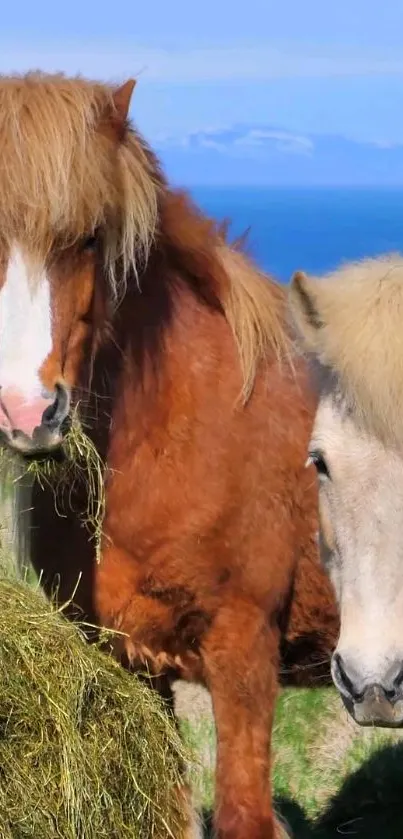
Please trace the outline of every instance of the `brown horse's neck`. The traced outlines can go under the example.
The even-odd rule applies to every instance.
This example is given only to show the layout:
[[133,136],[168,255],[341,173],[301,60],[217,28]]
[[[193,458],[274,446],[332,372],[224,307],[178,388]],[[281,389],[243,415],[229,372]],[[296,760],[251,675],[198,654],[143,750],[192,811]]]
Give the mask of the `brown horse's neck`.
[[227,282],[226,274],[218,255],[218,248],[223,245],[225,238],[223,231],[219,230],[216,223],[204,216],[185,193],[166,191],[161,207],[160,216],[160,229],[156,250],[170,276],[171,281],[179,276],[196,295],[208,305],[215,307],[220,304]]
[[[229,281],[218,256],[218,248],[224,242],[214,223],[204,217],[184,194],[165,191],[161,200],[159,229],[145,270],[139,278],[132,276],[125,277],[126,293],[109,326],[108,337],[100,346],[91,369],[91,393],[84,402],[84,420],[101,453],[107,448],[109,427],[115,400],[115,391],[124,368],[129,369],[132,389],[142,388],[145,392],[151,380],[153,387],[163,375],[166,337],[172,331],[176,315],[184,299],[193,299],[197,308],[210,310],[212,314],[224,316],[221,300]],[[83,381],[88,380],[88,367],[83,372]]]

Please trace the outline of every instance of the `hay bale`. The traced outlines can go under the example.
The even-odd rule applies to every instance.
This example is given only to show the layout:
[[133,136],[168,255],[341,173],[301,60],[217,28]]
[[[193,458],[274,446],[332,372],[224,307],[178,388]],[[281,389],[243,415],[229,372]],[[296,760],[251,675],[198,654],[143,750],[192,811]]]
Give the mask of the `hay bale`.
[[66,620],[37,592],[23,582],[2,578],[0,584],[0,839],[57,839],[165,839],[182,837],[186,818],[183,801],[178,794],[180,765],[186,758],[178,735],[157,696],[141,682],[128,674],[98,648],[87,644],[81,631]]

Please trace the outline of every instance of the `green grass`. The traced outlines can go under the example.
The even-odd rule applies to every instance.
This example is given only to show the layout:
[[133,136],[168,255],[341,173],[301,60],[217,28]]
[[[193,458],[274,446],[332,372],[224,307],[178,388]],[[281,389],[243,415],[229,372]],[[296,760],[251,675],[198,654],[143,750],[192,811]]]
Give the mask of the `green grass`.
[[319,804],[318,798],[323,779],[321,767],[312,762],[312,751],[318,738],[323,731],[331,715],[331,706],[329,702],[329,690],[314,691],[302,690],[296,692],[286,691],[279,700],[273,736],[274,770],[274,788],[278,797],[303,801],[306,812],[311,816],[317,812]]
[[[277,809],[287,818],[297,839],[338,839],[343,835],[366,839],[403,839],[403,808],[401,802],[403,786],[403,733],[376,729],[361,729],[349,720],[333,688],[319,689],[288,689],[283,692],[278,702],[273,737],[274,770],[273,783]],[[185,740],[195,754],[199,764],[194,770],[193,781],[196,793],[196,800],[207,811],[211,810],[214,798],[214,782],[213,775],[215,744],[214,728],[210,717],[206,716],[197,723],[183,722],[181,727]]]
[[180,725],[183,738],[194,759],[190,773],[190,780],[194,794],[194,800],[197,807],[206,811],[211,811],[214,803],[214,773],[215,751],[215,733],[213,720],[203,716],[198,722],[192,724],[187,720],[182,720]]

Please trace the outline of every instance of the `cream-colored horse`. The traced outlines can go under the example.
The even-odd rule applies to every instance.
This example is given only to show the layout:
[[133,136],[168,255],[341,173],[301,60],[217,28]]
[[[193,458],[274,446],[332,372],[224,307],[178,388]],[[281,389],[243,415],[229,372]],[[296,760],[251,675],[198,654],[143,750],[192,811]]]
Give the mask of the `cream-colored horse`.
[[335,588],[341,611],[341,629],[339,641],[332,663],[333,679],[353,717],[361,724],[403,726],[403,255],[393,255],[346,265],[323,279],[307,277],[304,273],[294,274],[290,290],[290,304],[301,347],[310,357],[312,374],[318,390],[319,400],[308,458],[316,467],[319,481],[322,556]]

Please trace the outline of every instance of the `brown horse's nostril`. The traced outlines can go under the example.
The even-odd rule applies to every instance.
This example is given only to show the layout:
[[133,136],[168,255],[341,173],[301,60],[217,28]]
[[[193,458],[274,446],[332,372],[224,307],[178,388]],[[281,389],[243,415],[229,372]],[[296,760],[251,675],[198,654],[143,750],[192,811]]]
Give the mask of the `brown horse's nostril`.
[[42,425],[51,431],[59,430],[68,417],[70,406],[70,394],[66,387],[58,383],[55,388],[56,394],[54,402],[46,408],[42,416]]

